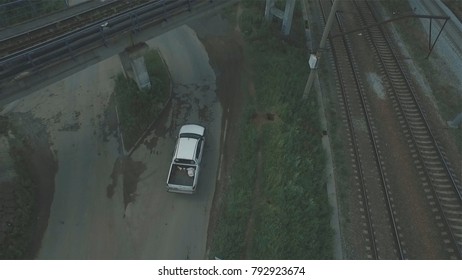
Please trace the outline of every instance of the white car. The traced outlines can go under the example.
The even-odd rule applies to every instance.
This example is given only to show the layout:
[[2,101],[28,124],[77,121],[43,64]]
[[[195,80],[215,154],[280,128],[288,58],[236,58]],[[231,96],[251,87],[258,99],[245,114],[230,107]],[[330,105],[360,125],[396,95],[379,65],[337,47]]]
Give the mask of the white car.
[[170,192],[193,194],[196,190],[199,176],[200,167],[203,151],[205,139],[205,127],[195,124],[186,124],[181,127],[178,137],[167,181],[167,190]]

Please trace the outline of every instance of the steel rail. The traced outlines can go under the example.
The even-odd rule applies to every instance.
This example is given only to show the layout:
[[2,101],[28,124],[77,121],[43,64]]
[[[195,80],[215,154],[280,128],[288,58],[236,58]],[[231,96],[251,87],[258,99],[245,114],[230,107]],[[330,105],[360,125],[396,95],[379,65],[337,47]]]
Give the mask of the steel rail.
[[[100,32],[101,26],[103,24],[106,22],[111,22],[111,25],[115,26],[126,20],[129,13],[133,13],[137,15],[140,11],[143,13],[149,12],[153,8],[157,8],[156,4],[160,5],[163,0],[156,0],[143,4],[132,9],[127,10],[115,15],[101,19],[88,25],[84,27],[61,34],[43,42],[37,44],[30,47],[25,48],[10,54],[4,56],[0,58],[0,64],[4,61],[8,61],[9,59],[14,58],[22,54],[31,52],[54,43],[58,43],[61,42],[61,39],[73,39],[73,36],[78,36],[88,31],[96,33]],[[150,10],[143,10],[147,5]],[[173,0],[176,2],[177,0]]]
[[[391,46],[388,38],[379,25],[376,29],[380,32],[381,36],[387,45],[389,51],[400,74],[400,77],[405,80],[405,85],[410,93],[414,105],[418,109],[418,113],[425,126],[425,128],[431,139],[433,144],[432,146],[436,149],[440,162],[442,162],[446,173],[451,182],[454,189],[459,198],[459,203],[462,203],[462,198],[455,179],[453,176],[438,144],[423,113],[423,110],[418,101],[413,90],[410,85],[411,83]],[[443,204],[436,190],[432,179],[427,168],[426,161],[420,150],[418,142],[411,126],[411,122],[408,117],[400,98],[397,96],[397,100],[399,107],[408,127],[409,132],[413,141],[414,141],[419,159],[422,163],[427,172],[426,175],[432,185],[432,189],[438,202],[438,207],[443,217],[450,234],[455,245],[458,249],[457,255],[460,259],[462,256],[462,252],[459,246],[450,223],[443,208]],[[399,90],[396,87],[391,73],[389,67],[392,67],[385,60],[382,53],[373,38],[371,28],[368,31],[372,43],[384,68],[386,74],[395,95],[398,95]],[[368,1],[364,2],[374,21],[377,21],[376,17],[372,11],[373,10]],[[362,19],[365,20],[365,16],[362,12],[357,1],[354,1]]]
[[[158,24],[169,19],[173,16],[187,11],[191,11],[194,7],[202,6],[213,2],[209,0],[168,0],[157,0],[132,10],[118,14],[100,21],[89,26],[75,31],[69,32],[54,39],[43,43],[18,54],[13,54],[0,59],[0,81],[7,81],[9,78],[11,83],[18,77],[32,69],[37,69],[45,66],[50,63],[65,59],[71,59],[80,53],[93,48],[107,45],[108,41],[123,33],[130,32],[135,33],[153,24]],[[100,24],[108,22],[109,29]]]
[[[375,134],[372,128],[372,119],[366,107],[366,103],[367,103],[365,95],[359,83],[360,78],[357,70],[351,62],[351,67],[352,73],[355,78],[354,81],[357,87],[361,102],[362,109],[363,109],[366,120],[368,130],[371,137],[370,137],[373,147],[374,154],[378,168],[380,176],[381,185],[384,192],[388,215],[392,224],[392,231],[398,251],[399,257],[401,259],[405,259],[404,251],[402,247],[402,243],[399,237],[398,229],[395,216],[393,213],[393,208],[391,203],[391,199],[387,186],[384,169],[381,162],[381,158],[378,151],[379,150]],[[349,57],[351,61],[353,57],[351,48],[347,42],[346,36],[342,36],[342,40]],[[339,26],[340,31],[344,31],[338,14],[336,14],[337,19]]]
[[[370,214],[369,202],[368,202],[366,189],[365,186],[366,185],[363,173],[362,166],[358,153],[358,147],[359,145],[355,135],[351,112],[348,108],[349,103],[345,95],[346,90],[342,75],[338,67],[336,67],[335,70],[339,79],[339,84],[342,95],[343,102],[345,107],[345,112],[348,125],[351,135],[350,140],[354,148],[355,152],[354,160],[357,167],[359,176],[358,177],[359,183],[361,187],[362,195],[364,201],[365,213],[366,218],[368,227],[368,231],[370,235],[372,253],[374,259],[378,259],[378,255],[377,248],[375,241],[374,230],[372,220]],[[332,52],[333,58],[336,65],[338,65],[338,58],[335,52],[335,47],[331,39],[330,41]],[[322,0],[319,0],[319,4],[324,22],[326,21],[326,13],[323,7]]]
[[[11,40],[15,40],[19,38],[24,37],[30,38],[35,33],[39,32],[43,30],[49,30],[53,28],[57,25],[61,25],[63,21],[64,22],[70,21],[76,19],[80,19],[87,16],[85,15],[91,13],[101,10],[99,9],[106,9],[115,4],[120,4],[120,0],[112,0],[103,2],[96,6],[91,9],[79,12],[70,16],[65,17],[53,22],[47,23],[37,27],[29,29],[25,31],[8,36],[9,37],[0,38],[0,46],[7,44],[7,42]],[[84,25],[85,23],[81,23]]]
[[[387,186],[384,169],[381,162],[378,145],[374,131],[372,118],[367,108],[367,101],[364,92],[360,83],[360,79],[359,74],[354,62],[354,56],[346,37],[342,36],[341,41],[345,52],[344,56],[348,58],[348,67],[352,76],[351,80],[354,84],[357,91],[357,98],[359,98],[360,109],[367,125],[368,133],[368,137],[372,152],[374,156],[381,187],[385,195],[382,199],[385,206],[384,210],[391,224],[391,232],[399,259],[406,259],[405,255],[398,232],[396,220],[393,213],[393,209],[389,192]],[[369,214],[369,201],[367,191],[366,184],[362,178],[363,174],[359,157],[359,151],[356,142],[356,136],[352,136],[351,140],[354,144],[357,164],[359,167],[361,176],[360,177],[363,199],[366,201],[367,217],[369,231],[372,237],[371,244],[375,259],[379,259],[380,257],[375,239],[373,224],[373,219]],[[345,112],[347,116],[350,131],[354,135],[355,131],[349,106],[350,102],[346,96],[344,83],[346,82],[344,75],[340,73],[339,66],[340,64],[335,44],[332,37],[329,37],[333,56],[336,66],[336,71],[339,78],[343,101],[345,105]],[[345,29],[337,12],[336,17],[338,25],[338,30],[341,32]]]

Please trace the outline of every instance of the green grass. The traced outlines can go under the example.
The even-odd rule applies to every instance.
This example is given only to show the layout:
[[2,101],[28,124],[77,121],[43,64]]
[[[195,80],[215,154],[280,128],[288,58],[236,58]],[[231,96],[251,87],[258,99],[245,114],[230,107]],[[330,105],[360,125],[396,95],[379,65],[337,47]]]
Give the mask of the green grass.
[[[327,198],[324,174],[325,159],[321,144],[321,131],[315,94],[305,100],[301,100],[308,73],[306,54],[302,44],[291,42],[290,36],[284,40],[280,37],[280,23],[268,24],[263,19],[264,2],[244,1],[242,14],[239,23],[246,42],[245,53],[251,67],[252,79],[255,85],[255,97],[248,96],[247,112],[242,121],[243,132],[239,144],[240,150],[232,172],[230,185],[224,199],[223,214],[220,216],[211,249],[212,255],[225,259],[239,259],[245,256],[254,259],[332,259],[332,231],[330,227],[330,209]],[[275,120],[259,124],[252,120],[253,113],[271,113],[275,115]],[[257,157],[259,150],[261,154],[260,189],[255,197],[255,188]],[[246,239],[247,226],[253,207],[254,225]],[[303,24],[292,25],[297,36],[303,36]],[[246,244],[251,244],[251,248],[245,248]]]
[[238,4],[234,4],[223,8],[222,13],[223,14],[221,14],[225,20],[227,20],[231,27],[236,25],[236,17],[237,12]]
[[256,233],[252,258],[259,259],[331,259],[330,235],[331,231],[329,224],[330,210],[327,206],[325,183],[323,172],[324,155],[318,143],[318,139],[303,129],[303,122],[299,123],[292,125],[286,123],[272,124],[265,125],[262,131],[262,156],[263,172],[261,196],[257,198],[258,204],[256,222]]
[[[236,160],[221,215],[218,221],[213,243],[213,255],[223,259],[240,259],[245,249],[245,236],[247,224],[252,204],[252,196],[255,180],[257,161],[255,152],[257,149],[257,132],[247,117],[241,122],[242,132],[240,142],[242,148],[239,153]],[[246,110],[251,110],[249,105]]]
[[124,143],[127,150],[131,149],[136,142],[142,135],[152,122],[158,117],[169,98],[170,78],[166,67],[157,51],[153,50],[148,52],[145,56],[146,67],[150,77],[152,89],[145,91],[139,90],[135,81],[131,79],[126,79],[123,74],[119,74],[115,80],[115,91],[117,106],[118,106],[121,128],[124,138]]

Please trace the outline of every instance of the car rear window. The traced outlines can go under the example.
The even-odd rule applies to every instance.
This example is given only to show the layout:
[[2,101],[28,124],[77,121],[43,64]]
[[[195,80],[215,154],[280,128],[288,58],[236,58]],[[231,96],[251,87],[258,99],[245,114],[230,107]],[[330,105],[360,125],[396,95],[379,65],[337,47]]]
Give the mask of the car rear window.
[[187,164],[194,164],[196,163],[192,160],[182,159],[178,158],[174,160],[176,162],[174,163]]
[[200,135],[192,133],[182,133],[181,135],[180,133],[180,138],[189,138],[200,139],[201,137]]

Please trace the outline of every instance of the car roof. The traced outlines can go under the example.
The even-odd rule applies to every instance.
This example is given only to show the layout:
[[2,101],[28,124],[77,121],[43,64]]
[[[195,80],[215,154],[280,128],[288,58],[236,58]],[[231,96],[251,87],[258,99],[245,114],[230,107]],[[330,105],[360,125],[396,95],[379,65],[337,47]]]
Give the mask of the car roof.
[[194,160],[194,158],[196,150],[197,144],[198,146],[199,139],[186,137],[180,137],[178,140],[178,145],[176,153],[176,159]]

